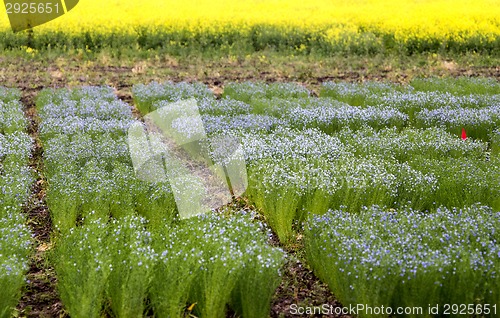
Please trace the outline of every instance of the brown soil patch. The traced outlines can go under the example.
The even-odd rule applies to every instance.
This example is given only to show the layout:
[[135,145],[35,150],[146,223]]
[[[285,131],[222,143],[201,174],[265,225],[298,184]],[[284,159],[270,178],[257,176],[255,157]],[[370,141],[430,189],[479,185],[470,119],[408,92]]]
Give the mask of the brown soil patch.
[[43,166],[42,156],[43,152],[38,135],[38,124],[36,118],[36,112],[34,102],[34,98],[36,94],[36,90],[23,90],[22,101],[26,108],[25,113],[29,120],[29,126],[28,131],[35,141],[30,165],[37,176],[36,181],[33,185],[31,195],[25,208],[26,213],[28,218],[27,222],[35,236],[35,252],[30,261],[30,267],[26,277],[28,281],[21,299],[18,305],[17,310],[20,316],[25,317],[57,317],[62,315],[62,305],[58,297],[56,290],[56,279],[54,271],[47,260],[47,254],[51,247],[50,236],[52,229],[49,211],[45,201],[45,189],[46,181],[41,173]]

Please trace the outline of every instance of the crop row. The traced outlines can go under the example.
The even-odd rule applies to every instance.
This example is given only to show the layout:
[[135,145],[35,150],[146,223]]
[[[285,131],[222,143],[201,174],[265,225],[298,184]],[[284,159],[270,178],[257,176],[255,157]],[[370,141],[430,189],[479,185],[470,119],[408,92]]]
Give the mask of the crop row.
[[271,296],[280,280],[280,270],[285,259],[282,251],[267,245],[268,232],[251,214],[240,213],[232,217],[212,216],[181,220],[177,217],[177,210],[169,182],[149,182],[137,178],[130,157],[126,134],[131,125],[138,122],[133,119],[130,107],[115,99],[110,88],[84,88],[71,90],[45,90],[38,95],[37,108],[40,119],[40,135],[44,148],[44,167],[48,182],[47,199],[56,231],[54,235],[55,247],[51,256],[58,278],[58,288],[62,302],[72,317],[98,317],[104,310],[117,317],[141,317],[145,311],[152,310],[157,317],[180,317],[189,304],[196,304],[188,310],[205,317],[225,317],[226,305],[245,317],[261,317],[269,312]]
[[32,171],[28,168],[33,140],[26,132],[27,124],[19,98],[21,93],[17,90],[0,87],[0,239],[0,288],[2,295],[0,299],[0,317],[4,318],[11,317],[21,295],[21,290],[26,281],[25,274],[28,268],[28,258],[31,253],[31,232],[25,224],[26,222],[22,209],[29,195],[33,177]]
[[[499,164],[498,159],[487,161],[484,153],[477,159],[472,152],[463,157],[459,154],[476,147],[476,153],[485,148],[485,144],[464,145],[442,142],[433,146],[435,152],[424,153],[427,136],[440,135],[451,140],[453,136],[438,130],[417,131],[411,130],[396,134],[392,130],[397,139],[406,139],[420,133],[424,137],[414,143],[401,144],[385,153],[384,137],[370,139],[370,130],[361,132],[357,135],[348,130],[339,139],[326,137],[317,131],[309,131],[305,134],[289,131],[281,135],[270,134],[267,138],[257,135],[247,139],[245,149],[268,149],[264,152],[249,152],[248,156],[253,156],[259,159],[248,165],[249,173],[249,187],[246,194],[268,219],[271,225],[281,239],[285,241],[293,237],[292,225],[294,221],[301,221],[307,212],[321,214],[332,208],[337,209],[344,205],[349,212],[357,212],[361,207],[376,204],[395,208],[407,205],[420,210],[430,209],[440,205],[452,207],[481,202],[498,208],[500,193],[499,182]],[[321,146],[325,148],[309,153],[308,149]],[[358,135],[365,137],[364,144],[358,144]],[[405,153],[405,147],[409,144],[414,148],[409,150],[410,154]],[[402,160],[397,159],[398,152],[403,153]],[[280,159],[287,151],[291,156]],[[362,136],[363,132],[369,136]]]
[[116,100],[114,96],[110,99],[111,89],[93,89],[89,88],[76,91],[65,90],[55,91],[45,90],[40,93],[37,102],[37,109],[40,120],[39,133],[44,149],[43,156],[46,176],[49,187],[47,191],[47,202],[49,206],[54,226],[61,232],[66,232],[77,223],[78,218],[87,216],[90,212],[101,213],[100,217],[118,214],[126,215],[131,209],[132,199],[127,188],[128,178],[133,172],[130,168],[130,162],[125,140],[127,128],[133,121],[130,107]]
[[[461,84],[466,79],[459,79],[453,94],[443,91],[453,85],[449,80],[428,79],[430,80],[415,80],[412,86],[399,86],[394,84],[374,83],[357,84],[328,82],[323,84],[320,93],[320,98],[310,97],[311,93],[300,85],[289,83],[264,84],[251,82],[228,84],[224,90],[223,99],[216,101],[208,87],[198,84],[174,83],[137,85],[133,88],[134,98],[139,110],[145,114],[162,107],[167,103],[189,98],[196,98],[208,131],[227,128],[269,129],[278,126],[287,126],[301,129],[308,128],[318,128],[330,135],[347,126],[355,129],[367,125],[378,129],[389,126],[422,128],[441,127],[458,136],[465,127],[468,136],[491,142],[494,129],[500,125],[500,85],[489,80],[477,80],[468,85]],[[430,86],[436,82],[436,91],[430,91]],[[218,123],[226,123],[225,127]]]
[[[366,208],[355,214],[342,210],[332,210],[323,215],[310,218],[306,224],[304,236],[307,259],[317,275],[329,285],[344,306],[364,304],[380,308],[421,308],[405,317],[432,317],[444,315],[452,317],[464,317],[463,309],[445,312],[444,304],[471,304],[475,309],[467,316],[498,317],[500,252],[499,242],[500,224],[500,213],[492,211],[489,207],[477,205],[460,209],[439,208],[426,213],[408,208],[386,210],[377,206]],[[429,313],[429,306],[440,305],[440,312]],[[374,313],[361,311],[359,315],[363,317],[376,317]]]
[[53,259],[58,277],[58,289],[63,303],[72,317],[99,317],[104,310],[117,317],[142,317],[145,311],[153,310],[156,317],[182,317],[186,309],[204,317],[225,317],[227,303],[236,312],[244,317],[264,317],[269,313],[271,298],[281,279],[281,268],[285,259],[283,251],[268,246],[266,233],[250,214],[240,214],[232,218],[212,215],[198,217],[153,231],[147,230],[147,221],[131,214],[118,219],[105,220],[101,219],[84,220],[85,225],[71,228],[67,234],[59,238]]

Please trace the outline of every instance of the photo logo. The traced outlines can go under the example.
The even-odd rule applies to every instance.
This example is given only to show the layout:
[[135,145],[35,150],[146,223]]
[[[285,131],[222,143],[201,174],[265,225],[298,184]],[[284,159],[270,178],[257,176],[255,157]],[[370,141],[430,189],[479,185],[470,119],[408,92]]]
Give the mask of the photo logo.
[[181,218],[187,218],[211,211],[231,202],[233,197],[241,195],[248,186],[246,166],[242,146],[237,137],[226,134],[208,137],[195,99],[190,99],[169,104],[157,110],[146,115],[143,123],[136,122],[128,129],[128,145],[135,173],[139,179],[153,183],[168,182],[171,186],[178,210]]
[[59,17],[70,11],[72,9],[78,4],[79,0],[47,0],[43,1],[39,0],[22,0],[18,1],[8,0],[4,0],[6,10],[13,32],[17,32],[33,28],[42,24],[46,23]]

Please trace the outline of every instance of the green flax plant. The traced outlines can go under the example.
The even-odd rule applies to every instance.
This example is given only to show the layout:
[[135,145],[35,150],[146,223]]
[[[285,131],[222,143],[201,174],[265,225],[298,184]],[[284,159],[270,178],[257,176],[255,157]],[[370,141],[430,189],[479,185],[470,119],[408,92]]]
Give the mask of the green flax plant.
[[260,234],[254,237],[258,244],[248,245],[244,252],[243,267],[232,294],[231,307],[244,318],[255,318],[264,317],[269,315],[272,297],[281,281],[281,269],[284,263],[283,251],[279,249],[272,249],[268,247]]
[[491,155],[494,156],[499,157],[500,155],[500,129],[498,129],[492,132],[490,137],[491,143],[490,150],[491,148]]
[[181,317],[187,306],[194,304],[193,312],[202,317],[225,317],[227,304],[245,316],[251,312],[261,313],[269,311],[271,297],[280,280],[281,270],[284,260],[284,254],[281,250],[270,247],[267,243],[269,231],[253,219],[253,215],[246,213],[240,213],[231,217],[211,214],[203,215],[178,222],[176,226],[166,229],[156,237],[156,242],[159,258],[150,290],[150,296],[155,312],[160,317]]
[[14,132],[25,131],[28,125],[28,122],[23,112],[23,107],[21,103],[17,100],[13,100],[8,102],[4,102],[0,100],[0,133],[12,133]]
[[261,82],[244,82],[242,83],[230,83],[225,86],[223,96],[228,97],[248,103],[252,105],[253,100],[258,99],[271,99],[275,98],[290,99],[310,96],[310,92],[304,87],[295,83],[271,83],[269,84]]
[[454,158],[460,158],[485,159],[488,146],[486,142],[472,139],[462,140],[460,136],[449,133],[445,129],[438,127],[431,127],[422,129],[414,128],[406,128],[399,130],[394,127],[377,130],[371,127],[366,127],[356,130],[347,128],[340,131],[335,136],[343,142],[347,150],[360,157],[373,156],[377,156],[381,158],[393,158],[402,163],[410,160],[417,155],[431,159]]
[[[358,213],[349,213],[342,210],[330,211],[322,216],[311,216],[306,223],[304,235],[306,257],[315,272],[330,288],[344,305],[368,304],[372,306],[399,307],[422,307],[425,311],[408,315],[410,317],[433,317],[426,309],[431,304],[441,305],[441,313],[443,304],[494,304],[499,291],[493,286],[498,280],[498,267],[500,263],[498,240],[500,221],[500,214],[485,206],[476,205],[459,209],[438,208],[425,213],[408,208],[398,210],[381,208],[377,206],[365,207]],[[359,312],[360,317],[380,317],[374,313]],[[491,312],[487,317],[494,317],[495,313]],[[452,317],[460,317],[453,313]]]
[[369,81],[362,83],[332,82],[326,82],[322,84],[319,93],[320,97],[329,97],[346,103],[353,106],[362,106],[373,105],[380,101],[383,94],[411,91],[413,88],[406,86],[393,84]]
[[410,84],[414,89],[419,91],[430,92],[434,91],[459,95],[483,94],[486,95],[500,94],[500,85],[498,81],[492,78],[480,78],[482,77],[474,78],[469,77],[447,78],[441,78],[431,77],[429,78],[416,78],[411,81]]
[[14,316],[14,309],[21,296],[22,288],[26,282],[25,274],[29,268],[28,263],[28,258],[32,251],[32,235],[29,229],[25,224],[25,219],[16,208],[9,206],[2,206],[0,210],[0,246],[0,288],[2,292],[2,297],[0,297],[0,317],[5,318]]
[[34,178],[34,174],[28,166],[30,160],[33,141],[26,131],[28,121],[24,115],[22,105],[19,101],[21,94],[20,90],[0,87],[0,239],[0,318],[6,318],[16,315],[15,309],[23,291],[23,287],[26,283],[26,273],[29,267],[29,258],[32,253],[32,234],[26,223],[26,219],[21,210],[26,204]]
[[97,218],[92,221],[84,221],[84,226],[70,228],[67,234],[60,235],[55,242],[55,248],[52,253],[52,259],[58,279],[57,287],[61,300],[69,314],[73,317],[100,317],[105,301],[106,282],[112,269],[111,254],[106,243],[109,229],[105,220]]
[[209,100],[213,100],[214,96],[211,90],[205,85],[201,83],[192,83],[182,82],[175,84],[171,82],[160,83],[156,82],[152,82],[146,85],[142,84],[133,85],[132,91],[134,102],[141,114],[145,115],[155,110],[159,107],[155,102],[164,101],[168,103],[193,98],[197,100],[201,100],[205,99]]
[[438,206],[442,205],[448,207],[474,204],[479,202],[483,204],[489,205],[498,210],[500,208],[498,204],[500,196],[500,171],[499,162],[494,160],[482,160],[463,158],[443,158],[442,160],[425,158],[420,156],[415,156],[408,163],[412,168],[422,172],[426,175],[433,176],[436,186],[428,200]]
[[152,237],[150,232],[145,229],[146,224],[146,220],[133,215],[129,215],[118,219],[112,219],[109,225],[109,232],[106,244],[108,248],[112,267],[107,282],[106,294],[112,314],[116,317],[143,317],[148,289],[151,280],[156,257],[155,253],[151,246]]

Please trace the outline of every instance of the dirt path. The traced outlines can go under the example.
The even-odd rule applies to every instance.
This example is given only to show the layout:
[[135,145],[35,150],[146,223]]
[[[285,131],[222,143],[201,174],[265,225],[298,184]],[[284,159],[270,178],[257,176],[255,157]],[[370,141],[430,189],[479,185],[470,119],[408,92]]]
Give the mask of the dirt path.
[[49,211],[45,201],[46,187],[46,181],[43,175],[43,162],[42,158],[43,152],[38,135],[38,124],[36,118],[36,112],[34,102],[36,90],[23,90],[22,101],[26,108],[24,113],[29,119],[29,126],[28,131],[30,135],[34,140],[34,145],[30,162],[30,166],[33,170],[36,176],[36,181],[33,185],[31,194],[25,209],[28,220],[28,224],[34,234],[35,253],[30,260],[29,269],[27,276],[28,281],[17,309],[20,317],[58,317],[62,312],[62,305],[58,297],[56,290],[56,279],[54,270],[47,259],[51,244],[50,236],[52,231],[51,222]]

